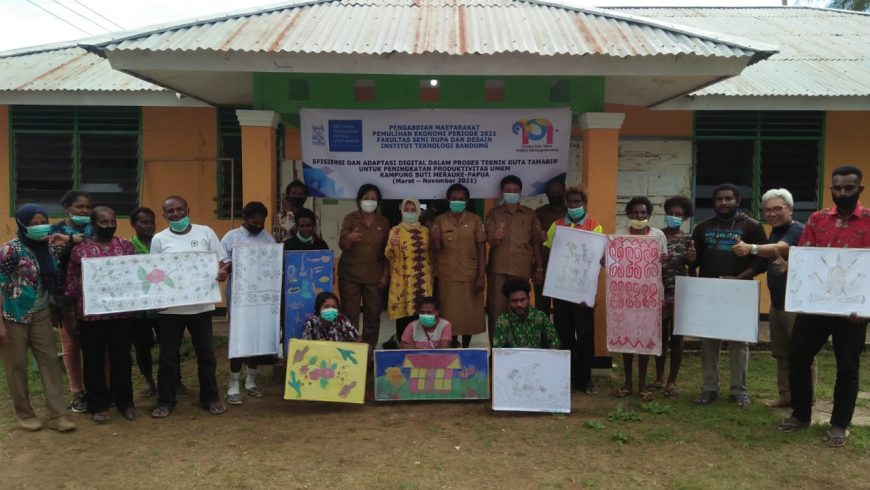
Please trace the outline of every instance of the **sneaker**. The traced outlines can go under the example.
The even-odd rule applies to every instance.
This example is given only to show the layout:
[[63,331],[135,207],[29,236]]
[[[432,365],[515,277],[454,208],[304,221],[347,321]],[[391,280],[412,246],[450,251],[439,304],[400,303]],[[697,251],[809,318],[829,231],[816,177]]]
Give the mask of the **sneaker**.
[[84,392],[74,394],[72,401],[69,404],[69,408],[72,412],[77,413],[84,413],[88,411],[88,407]]
[[111,417],[108,411],[104,410],[96,413],[92,416],[95,423],[100,424],[104,424],[110,421]]
[[228,403],[232,405],[241,405],[243,402],[242,395],[239,393],[230,393],[228,392],[226,396],[227,403]]
[[254,387],[248,388],[246,386],[246,393],[250,396],[254,398],[259,398],[264,396],[264,392],[261,388],[257,386],[252,386]]
[[176,385],[176,394],[185,395],[189,393],[189,389],[183,384],[184,383],[179,380]]
[[19,419],[19,426],[24,430],[30,432],[35,432],[41,430],[44,426],[42,422],[38,418],[34,417],[27,417],[29,418]]
[[57,431],[62,433],[74,431],[76,428],[75,424],[66,416],[59,416],[49,421],[49,428]]

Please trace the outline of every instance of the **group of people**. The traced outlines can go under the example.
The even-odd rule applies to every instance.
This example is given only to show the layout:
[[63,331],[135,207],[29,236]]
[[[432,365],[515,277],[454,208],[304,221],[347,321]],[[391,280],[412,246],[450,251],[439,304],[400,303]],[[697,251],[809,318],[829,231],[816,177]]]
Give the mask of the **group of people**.
[[[142,396],[158,396],[152,417],[168,417],[185,387],[181,380],[179,350],[185,327],[189,330],[197,359],[200,406],[217,415],[227,410],[219,395],[212,330],[213,303],[129,314],[85,315],[82,306],[81,259],[142,253],[215,252],[220,259],[217,281],[226,281],[227,306],[232,304],[232,248],[243,245],[284,243],[284,250],[328,250],[328,244],[318,235],[316,214],[304,207],[309,192],[303,182],[293,181],[284,192],[282,209],[267,232],[268,208],[257,201],[244,205],[241,226],[219,239],[211,228],[191,223],[186,199],[170,195],[161,206],[168,227],[156,234],[156,214],[148,208],[136,208],[129,215],[136,234],[128,240],[117,236],[115,211],[105,206],[93,207],[88,193],[70,190],[61,202],[70,216],[52,226],[44,209],[31,203],[16,210],[17,236],[0,248],[0,284],[2,307],[0,346],[15,410],[22,428],[35,431],[43,427],[29,403],[26,373],[27,345],[39,364],[52,428],[62,431],[74,430],[62,400],[61,375],[54,356],[52,325],[59,327],[71,393],[71,410],[91,412],[96,423],[107,422],[112,404],[125,419],[135,419],[129,348],[134,343],[138,367],[146,382]],[[357,191],[357,210],[344,217],[339,238],[338,293],[320,292],[301,336],[307,339],[366,343],[376,349],[384,298],[389,318],[395,321],[397,345],[402,348],[469,347],[473,335],[488,332],[491,347],[563,348],[571,351],[572,386],[588,394],[598,393],[590,372],[594,355],[594,306],[544,297],[542,287],[550,248],[559,225],[602,234],[604,229],[586,210],[588,197],[584,186],[568,187],[553,179],[546,188],[548,204],[534,210],[520,204],[523,182],[513,175],[500,181],[500,203],[482,219],[466,209],[471,196],[465,185],[453,184],[445,193],[450,208],[427,226],[421,223],[421,203],[413,197],[400,201],[401,222],[393,227],[380,212],[382,197],[377,185],[365,184]],[[829,444],[844,445],[857,394],[859,356],[863,350],[867,319],[796,315],[783,310],[789,246],[870,247],[870,212],[860,205],[862,171],[849,165],[834,170],[831,189],[835,207],[814,213],[805,227],[792,218],[793,198],[785,188],[768,191],[762,198],[763,213],[772,230],[768,237],[760,223],[740,211],[741,196],[738,187],[725,183],[713,191],[714,216],[697,224],[690,235],[682,230],[694,211],[690,199],[677,195],[664,202],[665,228],[657,229],[648,224],[655,207],[646,196],[633,197],[624,208],[628,224],[616,234],[654,236],[660,243],[664,294],[662,340],[671,349],[670,369],[665,373],[667,351],[655,359],[655,381],[646,385],[649,356],[638,356],[637,389],[643,400],[653,399],[653,388],[675,396],[682,353],[682,338],[673,334],[674,285],[677,275],[749,280],[766,271],[771,297],[771,343],[778,365],[779,406],[791,406],[795,412],[778,427],[787,432],[808,426],[813,394],[813,358],[829,336],[833,336],[838,373]],[[264,395],[257,385],[257,366],[275,362],[270,358],[231,359],[227,403],[242,404],[241,369],[246,366],[244,393],[252,398]],[[722,341],[702,339],[702,391],[694,402],[705,406],[719,398],[718,359]],[[747,344],[730,341],[730,396],[739,407],[749,405]],[[614,393],[621,398],[633,394],[633,355],[624,355],[625,383]],[[152,373],[151,350],[156,335],[160,350],[157,380]]]

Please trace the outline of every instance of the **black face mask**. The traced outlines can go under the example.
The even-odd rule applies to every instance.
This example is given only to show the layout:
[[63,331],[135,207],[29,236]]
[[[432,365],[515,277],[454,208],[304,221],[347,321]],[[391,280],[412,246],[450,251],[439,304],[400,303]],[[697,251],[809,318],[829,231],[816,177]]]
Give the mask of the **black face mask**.
[[106,228],[94,226],[93,228],[94,230],[95,236],[104,241],[109,241],[114,235],[116,231],[117,227],[104,227]]
[[832,199],[836,206],[838,210],[846,211],[850,211],[854,210],[857,205],[858,201],[860,197],[861,191],[859,191],[849,196],[832,196]]
[[547,195],[548,200],[550,205],[555,207],[559,207],[564,205],[564,195],[554,196]]
[[259,227],[246,225],[245,228],[249,233],[253,235],[257,235],[261,232],[262,232],[264,228],[263,227]]
[[308,199],[305,197],[290,197],[289,199],[288,197],[288,202],[295,208],[299,208],[303,207],[305,202]]

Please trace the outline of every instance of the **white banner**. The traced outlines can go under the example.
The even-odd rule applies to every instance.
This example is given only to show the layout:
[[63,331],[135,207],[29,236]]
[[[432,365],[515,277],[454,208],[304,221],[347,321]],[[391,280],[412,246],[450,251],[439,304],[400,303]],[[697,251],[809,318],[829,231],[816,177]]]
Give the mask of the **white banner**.
[[787,288],[785,302],[785,311],[847,316],[854,312],[863,317],[870,317],[870,249],[819,248],[811,247],[791,247],[789,252]]
[[181,252],[176,253],[136,255],[82,259],[83,298],[85,315],[92,315],[165,308],[218,302],[222,299],[216,278],[218,273],[217,253]]
[[403,110],[348,110],[300,109],[304,179],[313,197],[355,198],[359,186],[366,183],[377,184],[386,199],[398,199],[412,196],[422,199],[443,199],[447,188],[458,181],[468,187],[473,198],[491,198],[499,196],[499,180],[512,173],[523,180],[523,195],[543,194],[548,181],[567,172],[571,131],[571,111],[568,107],[528,109],[425,109]]
[[758,338],[759,284],[756,280],[744,280],[690,277],[676,277],[675,302],[674,334],[695,337],[756,343]]
[[278,353],[281,345],[280,332],[280,309],[282,286],[283,244],[255,245],[233,247],[232,256],[232,282],[228,299],[230,319],[229,358],[235,358],[274,354]]

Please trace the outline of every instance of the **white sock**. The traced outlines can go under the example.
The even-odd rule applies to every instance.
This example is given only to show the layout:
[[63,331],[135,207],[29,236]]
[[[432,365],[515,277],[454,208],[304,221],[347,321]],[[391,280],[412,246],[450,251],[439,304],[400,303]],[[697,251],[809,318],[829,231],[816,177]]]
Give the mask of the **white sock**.
[[246,378],[245,385],[246,389],[251,389],[257,386],[256,382],[257,370],[256,368],[247,367],[246,372]]
[[240,394],[239,379],[240,381],[240,372],[230,372],[230,381],[227,393],[230,394]]

